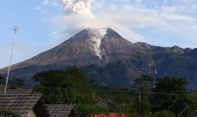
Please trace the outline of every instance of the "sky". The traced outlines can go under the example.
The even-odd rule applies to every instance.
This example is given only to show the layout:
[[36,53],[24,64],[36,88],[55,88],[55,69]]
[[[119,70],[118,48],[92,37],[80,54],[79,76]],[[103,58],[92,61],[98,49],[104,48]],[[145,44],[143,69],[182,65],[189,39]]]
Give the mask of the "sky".
[[19,29],[17,33],[12,63],[16,63],[30,58],[57,45],[66,40],[74,34],[85,28],[98,28],[109,27],[114,29],[124,37],[133,43],[139,41],[146,42],[153,45],[168,47],[176,45],[185,48],[189,47],[192,48],[197,48],[197,0],[62,0],[1,0],[0,9],[0,55],[1,53],[0,62],[0,69],[8,65],[11,48],[12,39],[14,39],[13,26],[17,25]]

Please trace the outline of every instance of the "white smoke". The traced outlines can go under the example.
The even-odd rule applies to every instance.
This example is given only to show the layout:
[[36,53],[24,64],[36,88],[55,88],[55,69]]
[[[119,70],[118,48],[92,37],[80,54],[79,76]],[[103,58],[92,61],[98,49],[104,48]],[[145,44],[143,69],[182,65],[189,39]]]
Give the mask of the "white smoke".
[[[123,9],[123,11],[119,10],[115,10],[115,13],[111,7],[104,7],[103,5],[101,9],[106,9],[104,10],[98,10],[96,4],[94,3],[100,1],[92,0],[57,0],[63,7],[64,12],[64,16],[57,16],[52,19],[50,23],[55,30],[52,34],[53,37],[60,43],[66,40],[64,38],[68,38],[77,32],[87,28],[96,29],[107,28],[111,28],[113,29],[125,37],[133,42],[141,40],[145,40],[143,36],[131,30],[130,26],[127,25],[132,23],[129,22],[136,19],[134,16],[136,15],[133,15],[133,17],[129,17],[132,15],[129,15],[136,12],[128,12],[127,10]],[[90,5],[93,1],[94,5]],[[140,16],[140,19],[147,19],[145,18],[141,18]],[[150,24],[151,21],[147,23]],[[48,0],[46,1],[50,1],[50,0]],[[140,23],[142,26],[141,22]]]
[[91,11],[91,0],[62,0],[63,5],[64,9],[67,14],[76,14],[81,15],[88,16],[93,18],[94,16]]

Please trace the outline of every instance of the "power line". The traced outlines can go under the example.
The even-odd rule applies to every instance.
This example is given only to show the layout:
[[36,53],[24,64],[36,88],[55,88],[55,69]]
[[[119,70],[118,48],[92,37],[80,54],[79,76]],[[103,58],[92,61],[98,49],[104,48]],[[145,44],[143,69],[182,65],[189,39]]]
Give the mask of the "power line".
[[[72,92],[73,91],[81,91],[81,93],[88,93],[94,91],[96,92],[94,93],[120,93],[135,94],[139,94],[139,90],[133,90],[129,91],[123,90],[106,90],[92,89],[86,90],[88,89],[73,89],[69,90]],[[140,91],[140,94],[144,94],[159,95],[172,95],[170,96],[175,95],[183,96],[186,95],[193,95],[190,93],[175,93],[161,92],[150,92]],[[51,87],[50,87],[39,87],[36,89],[68,89],[66,88]]]

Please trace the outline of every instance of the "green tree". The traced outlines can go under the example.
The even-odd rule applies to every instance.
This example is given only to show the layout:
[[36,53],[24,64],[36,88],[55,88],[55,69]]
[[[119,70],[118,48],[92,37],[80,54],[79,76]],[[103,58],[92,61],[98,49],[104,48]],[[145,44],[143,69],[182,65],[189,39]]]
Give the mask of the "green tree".
[[150,76],[142,75],[142,76],[134,80],[135,81],[134,84],[134,88],[137,90],[146,91],[150,91],[152,87],[153,82],[152,84],[152,78]]
[[136,79],[134,83],[135,87],[135,90],[138,92],[135,92],[135,97],[133,101],[133,106],[132,104],[133,111],[138,113],[138,116],[141,116],[146,117],[150,110],[150,105],[149,98],[151,91],[152,83],[151,83],[152,81],[150,77],[145,75],[140,76],[142,77]]
[[83,71],[75,67],[73,67],[62,71],[53,71],[43,72],[35,75],[34,78],[35,80],[39,82],[40,85],[37,86],[34,90],[34,91],[39,92],[45,95],[47,104],[48,103],[55,103],[59,104],[62,103],[72,103],[76,104],[79,103],[90,103],[94,101],[92,97],[92,90],[93,90],[90,84],[90,82],[87,76],[85,75]]
[[156,112],[150,116],[148,117],[175,117],[175,115],[173,114],[174,113],[168,110],[161,110],[163,111]]
[[196,112],[197,106],[197,90],[191,92],[191,96],[190,97],[192,101],[191,110],[193,114],[193,116],[197,116],[197,110]]
[[12,109],[7,108],[1,111],[0,112],[0,117],[21,117],[16,113],[11,110]]
[[24,80],[23,79],[14,77],[13,79],[9,81],[9,86],[11,89],[22,88],[24,87]]
[[76,108],[75,108],[77,112],[80,112],[76,114],[82,116],[84,116],[84,117],[88,114],[93,114],[94,113],[95,114],[100,113],[104,113],[108,112],[107,108],[102,107],[90,104],[80,104],[76,105]]
[[0,76],[0,86],[4,84],[5,83],[5,79],[1,74]]
[[152,111],[155,112],[161,111],[164,110],[170,110],[177,116],[181,114],[182,115],[185,117],[186,117],[190,116],[189,109],[191,104],[191,100],[188,95],[188,93],[186,89],[187,83],[188,83],[186,79],[185,78],[168,77],[160,79],[156,85],[156,86],[153,90],[153,94],[152,94],[150,99],[152,106]]

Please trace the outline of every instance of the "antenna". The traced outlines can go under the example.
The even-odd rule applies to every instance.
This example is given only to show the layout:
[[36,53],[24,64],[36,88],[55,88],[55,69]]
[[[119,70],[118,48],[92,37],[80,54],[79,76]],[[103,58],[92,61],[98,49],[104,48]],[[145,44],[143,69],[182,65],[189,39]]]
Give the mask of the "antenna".
[[16,34],[19,29],[17,25],[16,24],[13,28],[14,33]]
[[6,83],[4,91],[4,95],[6,95],[7,91],[8,84],[10,73],[12,60],[13,54],[15,43],[16,36],[17,32],[19,29],[17,25],[16,24],[13,28],[14,36],[12,42],[10,56],[9,63],[7,75],[6,79]]

